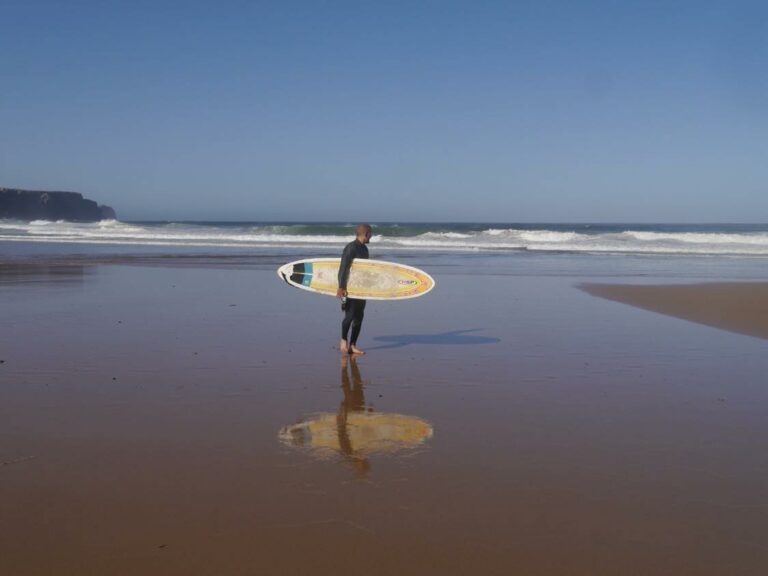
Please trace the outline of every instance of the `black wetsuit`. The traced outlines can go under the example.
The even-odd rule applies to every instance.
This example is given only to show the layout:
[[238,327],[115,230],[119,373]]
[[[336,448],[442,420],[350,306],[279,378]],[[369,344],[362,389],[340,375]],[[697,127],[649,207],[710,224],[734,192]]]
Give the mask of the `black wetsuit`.
[[[342,339],[346,341],[351,326],[352,330],[349,342],[352,345],[356,344],[360,331],[364,315],[366,300],[346,298],[345,316],[342,325]],[[367,246],[356,239],[346,246],[342,254],[338,277],[339,288],[346,290],[349,273],[352,263],[357,258],[368,259],[369,257]]]

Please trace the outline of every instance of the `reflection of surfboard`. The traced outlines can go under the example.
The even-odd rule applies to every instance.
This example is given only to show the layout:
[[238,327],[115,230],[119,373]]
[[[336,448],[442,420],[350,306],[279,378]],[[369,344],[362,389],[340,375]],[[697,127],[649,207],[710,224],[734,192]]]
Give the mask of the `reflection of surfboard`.
[[433,430],[429,423],[418,418],[396,414],[353,412],[345,418],[338,414],[321,414],[315,419],[285,427],[280,432],[279,437],[283,443],[294,446],[302,446],[310,448],[320,456],[337,452],[358,455],[368,455],[376,453],[392,453],[405,449],[414,448],[432,436]]
[[[416,268],[400,264],[376,260],[358,259],[351,265],[347,288],[349,297],[370,300],[389,300],[413,298],[428,293],[436,284],[430,275]],[[338,288],[338,272],[341,259],[322,258],[297,261],[287,264],[278,269],[278,276],[294,287],[319,293],[335,296]]]

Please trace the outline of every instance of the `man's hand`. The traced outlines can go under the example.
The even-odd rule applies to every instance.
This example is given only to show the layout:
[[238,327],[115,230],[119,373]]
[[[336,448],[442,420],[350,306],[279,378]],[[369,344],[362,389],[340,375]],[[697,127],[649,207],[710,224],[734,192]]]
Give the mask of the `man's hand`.
[[343,298],[347,296],[347,290],[340,288],[337,289],[336,297],[339,298]]

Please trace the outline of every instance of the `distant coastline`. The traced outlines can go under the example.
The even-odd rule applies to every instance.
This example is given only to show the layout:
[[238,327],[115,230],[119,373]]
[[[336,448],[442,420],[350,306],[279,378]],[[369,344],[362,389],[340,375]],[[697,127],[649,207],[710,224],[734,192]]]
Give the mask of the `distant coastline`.
[[38,220],[85,222],[94,222],[104,220],[116,219],[116,214],[114,208],[84,198],[82,194],[76,192],[54,191],[40,191],[11,188],[0,188],[0,218],[23,220],[29,221]]

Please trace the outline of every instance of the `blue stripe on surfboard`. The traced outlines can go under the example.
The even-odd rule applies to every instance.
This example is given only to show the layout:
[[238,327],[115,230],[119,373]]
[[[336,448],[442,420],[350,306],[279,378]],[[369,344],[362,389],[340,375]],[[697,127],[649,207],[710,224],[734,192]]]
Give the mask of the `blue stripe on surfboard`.
[[302,280],[302,285],[309,287],[312,281],[313,267],[312,263],[305,263],[304,276]]

